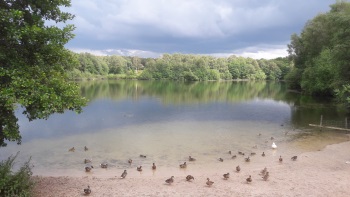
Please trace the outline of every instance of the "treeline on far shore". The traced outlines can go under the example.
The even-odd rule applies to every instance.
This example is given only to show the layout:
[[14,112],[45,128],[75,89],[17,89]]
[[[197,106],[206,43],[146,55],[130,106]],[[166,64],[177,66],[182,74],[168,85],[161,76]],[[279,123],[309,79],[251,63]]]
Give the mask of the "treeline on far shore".
[[221,80],[235,80],[239,79],[246,80],[283,80],[287,73],[291,70],[293,66],[292,62],[287,57],[268,60],[264,59],[254,60],[256,59],[235,56],[225,57],[217,57],[200,55],[180,54],[164,54],[158,58],[147,58],[120,56],[116,55],[108,56],[98,56],[88,53],[73,54],[78,61],[72,70],[68,71],[69,77],[73,79],[110,78],[131,79],[150,80],[157,79],[196,81]]

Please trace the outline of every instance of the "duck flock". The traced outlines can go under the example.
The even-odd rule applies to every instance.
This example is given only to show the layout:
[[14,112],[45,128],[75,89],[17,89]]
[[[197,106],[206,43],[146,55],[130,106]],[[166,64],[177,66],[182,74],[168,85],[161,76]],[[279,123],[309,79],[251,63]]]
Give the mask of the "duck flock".
[[[266,181],[268,180],[270,175],[268,170],[266,167],[260,171],[259,175],[260,175],[262,180]],[[92,161],[91,159],[84,159],[85,168],[85,172],[91,172],[93,168]],[[249,157],[256,155],[256,153],[252,152],[248,155],[247,156],[245,152],[238,151],[237,154],[243,156],[245,162],[250,162],[251,158]],[[171,176],[171,177],[165,180],[165,183],[170,185],[174,183],[174,176]],[[87,188],[83,189],[85,195],[89,195],[91,193],[91,189],[88,185]],[[211,178],[207,178],[207,181],[204,183],[209,187],[211,186],[215,183],[209,179]],[[185,176],[186,181],[194,181],[194,176],[190,175]],[[127,170],[124,170],[119,178],[124,179],[127,177]],[[246,178],[245,182],[248,184],[252,182],[253,180],[251,175],[250,175]],[[231,156],[232,159],[238,158],[236,157],[238,156],[231,151],[226,152]],[[226,173],[222,175],[224,180],[228,180],[230,177],[230,173]],[[183,168],[181,169],[187,168],[187,163],[186,161],[178,166],[180,167],[178,168]],[[108,162],[104,162],[99,165],[102,168],[108,168]],[[189,156],[188,159],[189,162],[194,162],[198,159],[191,157],[193,156]],[[154,162],[150,168],[150,169],[154,171],[158,168]],[[142,172],[143,169],[141,165],[136,167],[136,171]],[[277,149],[277,145],[274,141],[271,146],[272,149]],[[238,174],[241,170],[241,168],[238,164],[236,167],[236,171]],[[133,161],[131,158],[126,161],[129,165],[131,165]],[[294,156],[290,158],[292,161],[296,161],[298,156]],[[75,151],[75,147],[69,148],[69,152],[73,152]],[[281,155],[278,159],[278,162],[282,163],[283,159]],[[141,158],[146,158],[147,156],[142,154],[138,156]],[[218,161],[222,162],[225,160],[222,158],[218,158]],[[262,152],[261,156],[265,158],[265,152]],[[84,150],[84,151],[88,151],[89,150],[85,145]],[[271,137],[271,141],[275,138]],[[255,145],[253,148],[257,148]]]

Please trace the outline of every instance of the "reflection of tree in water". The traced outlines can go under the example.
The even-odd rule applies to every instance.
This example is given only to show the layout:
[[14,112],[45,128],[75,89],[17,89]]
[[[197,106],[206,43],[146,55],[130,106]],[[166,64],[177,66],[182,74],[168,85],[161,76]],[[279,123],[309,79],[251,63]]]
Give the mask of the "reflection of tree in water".
[[82,95],[92,100],[99,98],[109,98],[115,100],[120,100],[128,98],[137,99],[142,96],[149,96],[159,98],[165,104],[186,104],[197,103],[220,102],[238,102],[252,100],[256,98],[265,99],[283,100],[285,92],[285,84],[277,82],[255,81],[219,81],[201,82],[157,81],[114,80],[110,80],[108,81],[94,81],[82,82],[81,85]]

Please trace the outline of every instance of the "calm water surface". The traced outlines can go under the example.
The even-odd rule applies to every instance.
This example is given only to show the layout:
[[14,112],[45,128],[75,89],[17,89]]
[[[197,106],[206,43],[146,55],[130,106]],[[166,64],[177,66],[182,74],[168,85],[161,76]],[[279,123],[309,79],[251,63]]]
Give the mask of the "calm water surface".
[[[230,159],[229,150],[236,154],[237,150],[249,153],[253,151],[259,154],[263,151],[273,156],[298,154],[302,152],[318,150],[328,144],[335,143],[347,140],[343,132],[321,131],[308,127],[309,123],[319,124],[320,115],[329,120],[344,120],[346,116],[345,111],[326,100],[316,100],[298,94],[287,92],[285,84],[277,82],[204,82],[194,83],[159,81],[92,81],[81,83],[82,95],[91,100],[81,115],[70,112],[52,115],[47,121],[39,120],[30,122],[22,116],[19,109],[17,114],[23,139],[22,145],[18,145],[9,143],[8,147],[0,149],[0,159],[6,158],[20,150],[19,161],[26,161],[31,155],[35,174],[44,175],[83,175],[83,159],[91,157],[95,165],[105,161],[113,168],[123,169],[129,167],[126,161],[130,158],[134,159],[133,168],[137,165],[149,166],[154,162],[165,168],[178,168],[178,164],[183,163],[189,155],[197,158],[196,166],[214,165],[219,157]],[[279,147],[276,151],[271,150],[272,136]],[[67,151],[73,146],[77,149],[74,153]],[[148,155],[146,159],[138,158],[140,154]],[[88,147],[88,152],[83,150],[84,145]],[[108,170],[103,172],[108,175]]]

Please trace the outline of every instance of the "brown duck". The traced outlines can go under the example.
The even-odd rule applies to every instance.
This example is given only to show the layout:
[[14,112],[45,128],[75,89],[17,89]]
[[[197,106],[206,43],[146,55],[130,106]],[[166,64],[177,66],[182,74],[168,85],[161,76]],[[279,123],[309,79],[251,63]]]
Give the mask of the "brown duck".
[[187,166],[186,162],[184,162],[184,163],[179,165],[180,168],[186,168]]
[[127,174],[127,170],[124,170],[123,174],[122,172],[121,178],[125,178]]
[[228,173],[224,174],[223,175],[224,179],[227,180],[229,178],[230,174]]
[[189,161],[196,161],[196,159],[190,156],[189,157]]
[[207,180],[206,185],[211,186],[212,186],[214,182],[212,180],[211,182],[209,178],[207,178]]
[[236,167],[236,171],[239,172],[240,172],[241,169],[239,165]]
[[152,168],[152,170],[156,170],[156,166],[155,163],[153,163]]
[[142,169],[142,166],[138,166],[140,167],[137,167],[137,171],[140,171],[141,173]]
[[249,177],[246,179],[247,183],[253,182],[252,181],[251,175],[250,174]]
[[172,177],[164,181],[167,182],[165,183],[172,184],[174,181],[174,176],[170,176]]
[[187,182],[188,181],[194,180],[194,177],[191,175],[187,175],[186,178]]
[[87,195],[91,194],[91,190],[89,185],[88,187],[84,189],[85,196],[86,195]]

